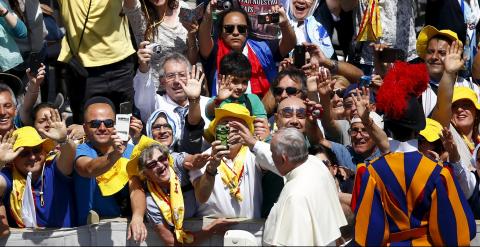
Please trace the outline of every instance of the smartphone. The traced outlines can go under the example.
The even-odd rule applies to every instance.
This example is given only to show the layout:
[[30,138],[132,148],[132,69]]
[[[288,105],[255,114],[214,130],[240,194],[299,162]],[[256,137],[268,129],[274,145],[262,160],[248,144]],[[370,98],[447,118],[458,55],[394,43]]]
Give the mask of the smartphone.
[[201,2],[195,9],[181,8],[180,7],[179,18],[181,22],[186,22],[193,23],[194,21],[198,21],[197,22],[201,19],[202,19],[204,12],[204,2]]
[[41,65],[41,56],[39,52],[31,52],[29,58],[28,62],[28,66],[33,76],[36,76]]
[[306,51],[306,50],[305,46],[301,45],[296,45],[293,51],[293,54],[294,66],[300,69],[305,65],[306,61],[305,55]]
[[229,127],[226,125],[217,125],[215,129],[215,139],[221,141],[221,145],[226,146],[228,150],[229,147],[228,142]]
[[257,17],[258,24],[267,24],[278,23],[279,21],[279,13],[259,13]]
[[404,61],[406,60],[407,56],[406,52],[404,50],[396,48],[384,48],[383,50],[379,52],[378,57],[381,62],[385,62],[390,63],[397,61],[397,60]]
[[372,77],[370,76],[362,75],[364,76],[361,76],[359,83],[359,87],[362,88],[362,87],[366,87],[366,88],[370,86],[371,84]]
[[122,114],[132,114],[133,105],[131,101],[127,101],[127,102],[120,103],[119,108],[119,113]]
[[128,101],[120,104],[119,109],[119,114],[116,114],[115,128],[118,136],[120,137],[122,141],[128,141],[129,139],[130,119],[131,119],[133,104],[132,106],[132,102]]

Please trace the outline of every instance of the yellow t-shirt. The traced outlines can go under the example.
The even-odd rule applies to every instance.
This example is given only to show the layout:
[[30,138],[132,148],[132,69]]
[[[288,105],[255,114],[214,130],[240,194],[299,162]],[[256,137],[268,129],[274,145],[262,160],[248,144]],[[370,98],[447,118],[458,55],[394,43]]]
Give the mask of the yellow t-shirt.
[[[111,64],[123,60],[135,52],[131,42],[127,18],[122,12],[123,0],[91,0],[91,7],[80,49],[78,53],[81,61],[85,67],[93,67]],[[67,30],[67,35],[74,51],[77,51],[90,0],[59,0],[61,18]],[[62,48],[57,61],[68,62],[72,56],[65,36],[62,41]]]

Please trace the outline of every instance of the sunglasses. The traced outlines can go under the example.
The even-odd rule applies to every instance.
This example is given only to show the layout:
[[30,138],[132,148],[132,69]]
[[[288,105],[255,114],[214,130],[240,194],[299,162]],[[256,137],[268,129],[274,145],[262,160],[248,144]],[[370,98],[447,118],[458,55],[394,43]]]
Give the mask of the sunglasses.
[[280,110],[281,115],[285,118],[291,118],[294,116],[295,116],[300,119],[305,119],[307,116],[307,112],[306,108],[301,108],[295,109],[291,107],[286,107]]
[[164,155],[161,155],[157,160],[153,160],[147,163],[145,166],[146,169],[151,169],[155,168],[158,164],[162,164],[166,161],[168,160],[168,156]]
[[247,25],[225,25],[223,26],[224,30],[224,33],[227,34],[232,34],[234,32],[235,28],[237,29],[238,33],[242,34],[246,34],[248,28]]
[[39,147],[30,148],[26,148],[21,152],[20,152],[19,156],[22,157],[27,157],[31,155],[33,152],[33,155],[37,155],[41,153],[42,151],[42,146],[37,146]]
[[332,98],[336,95],[340,98],[343,98],[343,96],[346,90],[344,89],[336,88],[338,89],[334,89],[331,95],[331,99]]
[[115,121],[111,119],[108,119],[104,120],[92,120],[89,122],[90,128],[98,128],[101,126],[102,122],[106,128],[110,128],[114,127]]
[[294,87],[285,87],[287,88],[279,87],[274,87],[272,91],[275,96],[279,96],[282,95],[285,90],[287,94],[289,96],[296,95],[300,90]]

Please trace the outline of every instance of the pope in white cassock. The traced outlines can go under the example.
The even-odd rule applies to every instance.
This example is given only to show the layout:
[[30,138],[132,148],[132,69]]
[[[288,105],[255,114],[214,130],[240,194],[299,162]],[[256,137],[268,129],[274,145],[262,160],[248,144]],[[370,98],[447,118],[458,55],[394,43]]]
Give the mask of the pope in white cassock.
[[277,202],[273,207],[265,223],[263,238],[264,245],[294,245],[313,246],[335,245],[336,241],[341,235],[340,228],[347,223],[339,201],[335,183],[328,169],[323,162],[314,156],[309,155],[304,135],[294,128],[286,128],[278,131],[272,139],[270,147],[274,163],[280,174],[286,178],[286,182]]

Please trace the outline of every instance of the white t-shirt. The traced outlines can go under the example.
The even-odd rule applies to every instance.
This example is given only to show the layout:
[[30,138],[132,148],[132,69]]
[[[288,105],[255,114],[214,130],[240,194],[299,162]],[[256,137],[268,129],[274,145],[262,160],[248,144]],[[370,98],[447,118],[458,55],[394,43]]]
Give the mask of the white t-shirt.
[[[213,215],[217,217],[234,217],[257,218],[261,218],[262,188],[261,182],[262,176],[262,172],[259,166],[256,165],[255,155],[249,150],[247,150],[244,166],[244,171],[242,181],[240,184],[240,192],[243,198],[242,202],[239,202],[231,196],[228,187],[222,182],[220,171],[219,171],[215,178],[215,182],[213,190],[207,202],[199,205],[197,212],[197,216],[209,216]],[[191,183],[201,176],[205,173],[206,165],[201,170],[191,170],[189,173]],[[278,173],[274,166],[262,167],[277,173]],[[228,159],[226,163],[229,167],[233,168],[233,162]],[[204,152],[207,153],[211,153],[211,148]]]
[[264,245],[289,246],[321,246],[335,244],[335,240],[341,236],[340,227],[347,224],[344,214],[341,207],[333,177],[329,172],[327,167],[317,157],[309,155],[308,160],[304,163],[285,175],[287,181],[279,197],[278,202],[274,204],[266,221],[263,234],[263,239]]

